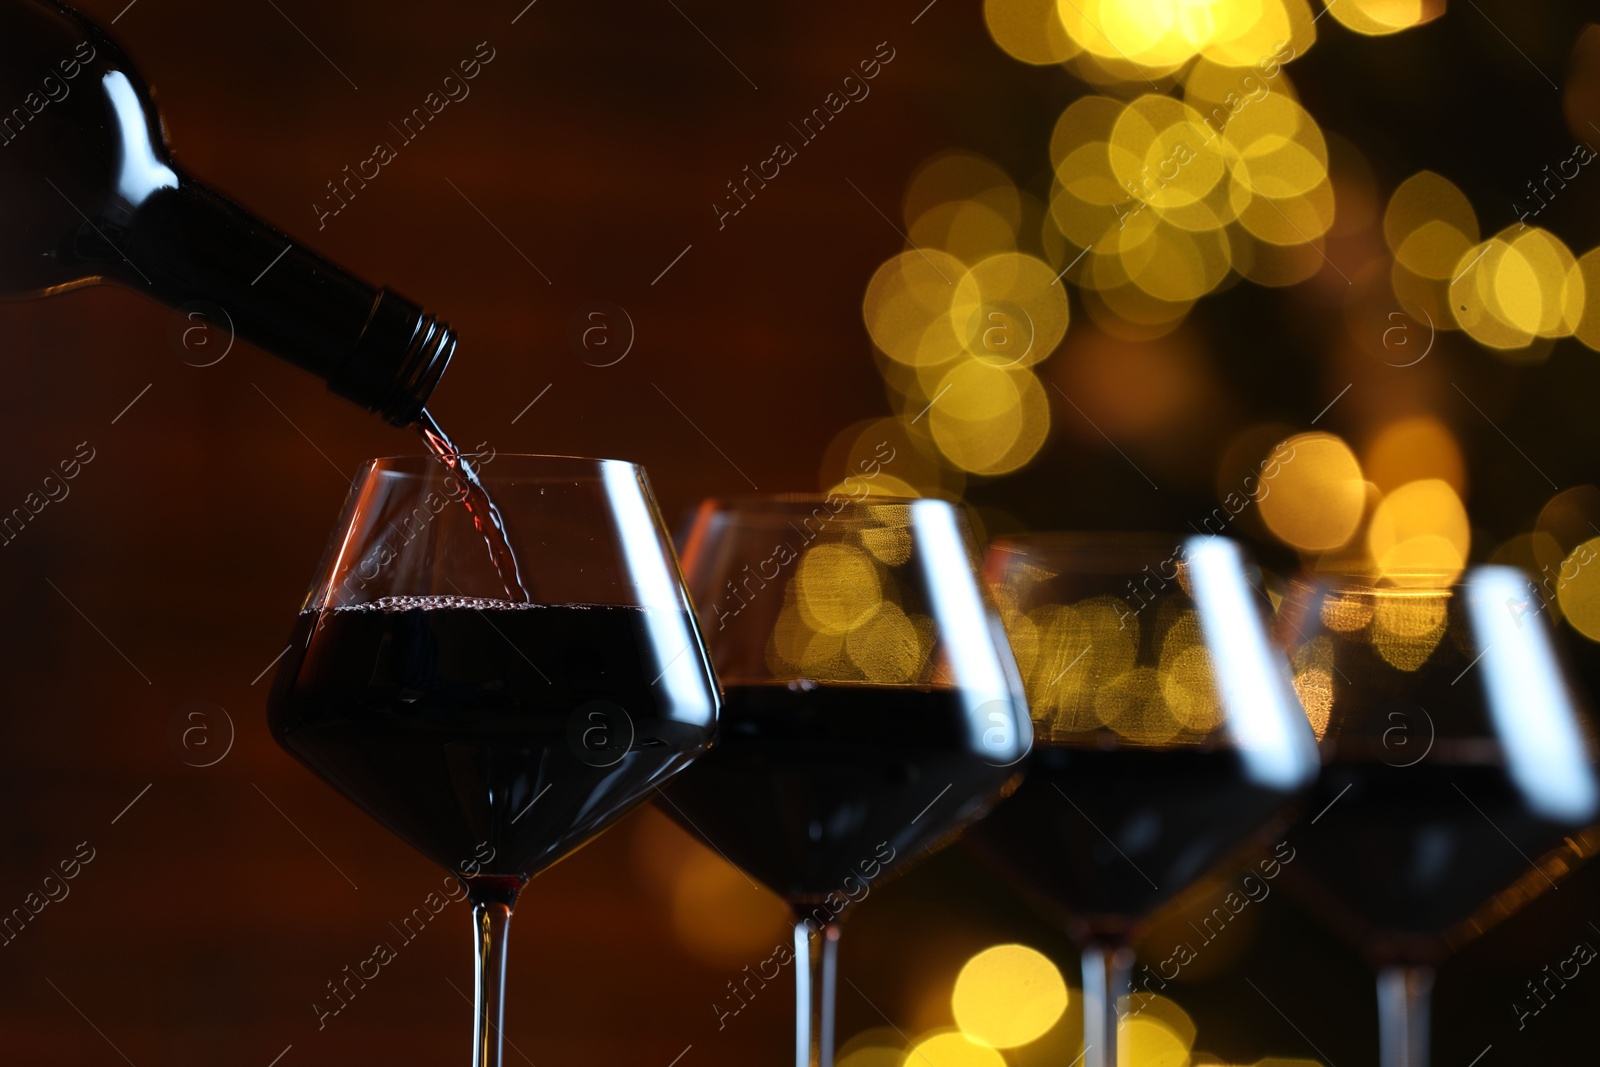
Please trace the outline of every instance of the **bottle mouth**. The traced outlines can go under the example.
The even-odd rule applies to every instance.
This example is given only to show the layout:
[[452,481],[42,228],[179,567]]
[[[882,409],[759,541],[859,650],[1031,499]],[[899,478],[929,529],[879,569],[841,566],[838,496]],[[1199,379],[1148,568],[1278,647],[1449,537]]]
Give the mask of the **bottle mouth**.
[[406,428],[417,421],[428,399],[440,380],[455,351],[458,338],[450,326],[427,314],[419,316],[411,344],[407,349],[404,360],[394,373],[390,393],[376,410],[381,416],[394,425]]
[[354,349],[339,372],[328,379],[328,389],[379,415],[395,426],[407,427],[416,421],[454,354],[457,338],[453,329],[392,290],[381,289]]

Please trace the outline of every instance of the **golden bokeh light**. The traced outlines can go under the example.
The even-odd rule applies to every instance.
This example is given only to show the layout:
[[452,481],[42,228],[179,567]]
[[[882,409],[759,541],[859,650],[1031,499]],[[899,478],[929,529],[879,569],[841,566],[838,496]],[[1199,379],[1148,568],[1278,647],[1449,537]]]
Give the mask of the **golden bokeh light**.
[[1046,65],[1063,62],[1082,50],[1066,32],[1056,12],[1057,0],[985,0],[984,15],[990,33],[996,44],[1016,59],[1034,65]]
[[1464,568],[1470,551],[1470,526],[1466,511],[1453,487],[1442,479],[1424,479],[1404,484],[1383,498],[1374,513],[1368,531],[1368,551],[1382,578],[1396,585],[1416,585],[1436,587],[1450,584]]
[[1032,459],[1045,442],[1050,426],[1049,400],[1039,380],[1026,367],[1000,368],[978,360],[964,360],[948,371],[934,391],[928,416],[930,432],[942,453],[957,467],[975,474],[996,475],[1016,470]]
[[886,1046],[874,1046],[870,1045],[858,1048],[843,1055],[835,1061],[835,1067],[905,1067],[905,1053],[897,1048]]
[[1441,421],[1429,415],[1417,415],[1396,420],[1383,427],[1368,444],[1362,463],[1366,476],[1382,491],[1389,492],[1406,483],[1427,478],[1435,478],[1444,481],[1459,494],[1465,489],[1465,462],[1454,435]]
[[1595,249],[1586,253],[1576,261],[1571,273],[1576,277],[1569,277],[1568,286],[1573,289],[1581,288],[1585,295],[1584,307],[1573,324],[1573,334],[1578,340],[1591,349],[1600,350],[1600,249]]
[[1368,634],[1373,648],[1381,658],[1401,671],[1415,671],[1426,663],[1445,634],[1448,619],[1449,595],[1442,587],[1424,591],[1399,593],[1381,592],[1373,594],[1373,618]]
[[1131,1067],[1187,1067],[1190,1062],[1190,1046],[1165,1022],[1148,1013],[1142,1013],[1123,1022],[1120,1034],[1121,1045],[1119,1058]]
[[[1600,641],[1600,536],[1580,544],[1562,563],[1555,588],[1561,611],[1573,628],[1591,640]],[[1548,587],[1541,585],[1541,590],[1548,596]]]
[[907,497],[957,495],[965,486],[964,476],[943,461],[923,419],[913,423],[909,417],[893,416],[862,420],[838,432],[825,450],[819,473],[819,484],[829,490],[854,499],[864,493],[876,496],[903,496]]
[[1270,531],[1282,541],[1302,551],[1317,552],[1338,548],[1350,540],[1362,518],[1366,497],[1366,485],[1358,460],[1345,442],[1332,434],[1316,432],[1293,436],[1280,447],[1292,457],[1282,465],[1271,492],[1259,501],[1260,514]]
[[1388,35],[1421,25],[1442,15],[1445,10],[1445,0],[1325,0],[1327,12],[1348,28],[1363,35],[1376,36]]
[[1043,261],[1027,254],[1003,253],[981,260],[964,273],[954,289],[950,312],[955,333],[966,341],[967,351],[981,361],[997,367],[1032,366],[1053,352],[1067,331],[1069,310],[1065,289],[1056,281],[1056,272]]
[[954,283],[966,271],[966,265],[953,256],[935,249],[904,252],[885,262],[873,275],[863,302],[863,313],[868,331],[877,347],[892,359],[913,365],[920,361],[954,359],[962,347],[951,326],[948,310]]
[[[1305,0],[1198,0],[1188,3],[1173,3],[1162,0],[1101,0],[1097,5],[1061,0],[1056,11],[1066,33],[1102,71],[1112,75],[1131,66],[1149,75],[1173,71],[1198,55],[1231,67],[1258,66],[1275,55],[1289,41],[1302,54],[1316,37],[1312,16]],[[1091,75],[1081,65],[1075,68],[1087,78]]]
[[[1465,194],[1449,180],[1426,169],[1406,179],[1392,193],[1383,218],[1383,230],[1386,243],[1396,258],[1418,273],[1431,278],[1449,278],[1467,247],[1478,243],[1479,229],[1476,214]],[[1420,232],[1431,226],[1438,228],[1433,235],[1424,238],[1408,253],[1405,246]],[[1440,244],[1458,245],[1447,258],[1436,258]],[[1458,237],[1446,239],[1448,232]]]
[[1539,227],[1510,228],[1462,253],[1449,288],[1451,311],[1459,327],[1480,344],[1492,349],[1505,350],[1525,348],[1537,338],[1568,337],[1584,323],[1587,289],[1584,272],[1563,242]]
[[972,1041],[960,1031],[946,1030],[922,1037],[904,1056],[902,1065],[927,1064],[936,1067],[1008,1067],[1005,1057],[993,1047]]
[[808,625],[816,632],[839,635],[850,632],[868,619],[883,601],[877,566],[865,551],[846,544],[822,544],[811,549],[801,558],[794,586],[801,611]]
[[1068,988],[1058,968],[1046,956],[1022,944],[1004,944],[988,948],[969,959],[958,974],[951,997],[954,1019],[962,1031],[971,1040],[997,1048],[1014,1048],[1035,1041],[1054,1026],[1068,1007]]

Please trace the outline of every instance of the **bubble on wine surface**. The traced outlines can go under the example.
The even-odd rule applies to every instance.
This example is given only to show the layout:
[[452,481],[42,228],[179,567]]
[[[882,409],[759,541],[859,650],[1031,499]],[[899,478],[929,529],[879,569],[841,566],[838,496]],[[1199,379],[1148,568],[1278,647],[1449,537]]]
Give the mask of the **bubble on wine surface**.
[[[585,610],[605,606],[585,603],[547,604],[451,594],[431,594],[427,595],[388,595],[367,602],[330,605],[325,610],[336,612],[397,613],[411,611],[433,611],[464,610],[509,612],[556,608],[571,610]],[[643,611],[649,611],[642,605],[615,605],[610,607]]]

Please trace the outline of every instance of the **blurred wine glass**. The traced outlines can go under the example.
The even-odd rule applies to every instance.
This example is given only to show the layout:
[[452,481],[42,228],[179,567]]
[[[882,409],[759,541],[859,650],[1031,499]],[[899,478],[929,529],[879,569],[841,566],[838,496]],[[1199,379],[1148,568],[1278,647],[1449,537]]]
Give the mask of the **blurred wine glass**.
[[988,549],[986,575],[1011,637],[1034,718],[1035,744],[1022,785],[968,834],[968,842],[1002,869],[1047,912],[1058,916],[1082,948],[1085,1060],[1088,1067],[1116,1067],[1120,995],[1131,988],[1132,939],[1144,920],[1270,826],[1317,776],[1317,753],[1280,650],[1271,643],[1256,576],[1238,546],[1222,538],[1195,537],[1180,541],[1149,535],[1043,534],[998,540]]
[[1291,838],[1297,853],[1285,883],[1360,947],[1378,971],[1382,1067],[1426,1067],[1432,970],[1447,953],[1482,933],[1545,891],[1599,845],[1600,800],[1587,709],[1557,650],[1536,592],[1520,570],[1484,565],[1462,575],[1409,574],[1401,585],[1378,587],[1342,579],[1310,579],[1294,584],[1281,609],[1279,631],[1291,655],[1296,682],[1323,753],[1323,773]]
[[829,1067],[833,1059],[833,1012],[839,923],[847,907],[981,815],[1015,774],[1032,736],[1023,694],[999,618],[982,591],[969,531],[961,511],[942,500],[862,500],[834,496],[707,501],[698,513],[684,552],[686,575],[725,694],[719,738],[712,752],[663,791],[662,810],[784,899],[792,912],[797,985],[795,1063],[800,1067]]

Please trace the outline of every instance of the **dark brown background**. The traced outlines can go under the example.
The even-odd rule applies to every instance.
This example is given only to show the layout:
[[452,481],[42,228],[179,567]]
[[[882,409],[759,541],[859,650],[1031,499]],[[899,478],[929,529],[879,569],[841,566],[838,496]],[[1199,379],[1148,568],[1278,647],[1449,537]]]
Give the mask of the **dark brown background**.
[[[157,89],[180,164],[366,277],[392,285],[453,321],[465,339],[436,407],[459,436],[507,450],[625,457],[647,464],[671,516],[714,491],[815,488],[826,444],[851,421],[887,412],[858,309],[867,277],[903,241],[873,205],[895,219],[907,176],[932,152],[956,146],[991,154],[1026,185],[1044,168],[1049,126],[1080,84],[1012,61],[990,44],[973,0],[882,4],[536,3],[512,26],[520,1],[479,4],[138,1],[113,28]],[[440,875],[276,749],[263,726],[267,678],[346,488],[362,458],[414,450],[415,443],[242,344],[212,368],[185,366],[171,313],[124,292],[96,290],[0,310],[9,387],[0,396],[11,451],[0,475],[0,511],[19,501],[82,440],[97,450],[65,501],[50,505],[0,556],[7,714],[0,721],[0,912],[16,906],[82,840],[98,851],[71,889],[0,952],[0,1058],[7,1062],[260,1064],[359,1062],[464,1063],[467,1051],[469,977],[466,917],[449,911],[320,1033],[310,1003],[435,885]],[[680,832],[647,810],[531,887],[516,919],[508,1034],[529,1063],[669,1064],[786,1063],[789,990],[775,986],[720,1034],[709,1005],[739,968],[686,951],[655,856],[692,854]],[[1568,145],[1556,98],[1470,4],[1429,27],[1384,42],[1359,39],[1324,19],[1319,47],[1291,71],[1318,120],[1365,151],[1381,190],[1430,165],[1469,191],[1491,231],[1506,221],[1497,205]],[[1198,1046],[1246,1063],[1271,1053],[1371,1063],[1377,1023],[1362,963],[1277,894],[1228,934],[1227,965],[1175,992],[1201,1025]],[[842,1037],[888,1021],[911,1036],[949,1020],[941,1001],[962,958],[991,942],[1022,939],[1074,969],[1072,947],[957,852],[942,855],[864,904],[845,941]],[[1550,490],[1446,391],[1454,375],[1563,488],[1593,478],[1595,356],[1566,341],[1543,366],[1513,372],[1474,349],[1446,344],[1420,387],[1463,437],[1474,473],[1474,523],[1500,537],[1525,528]],[[1600,945],[1600,883],[1591,869],[1454,959],[1439,983],[1438,1063],[1532,1063],[1577,1049],[1600,986],[1590,974],[1519,1034],[1510,1001],[1582,938]],[[1303,426],[1345,379],[1327,350],[1331,300],[1238,289],[1196,311],[1194,326],[1235,414]],[[1033,525],[1170,526],[1210,510],[1217,440],[1156,494],[1058,406],[1058,434],[1031,471],[969,493]],[[709,204],[883,40],[897,51],[872,88],[720,233]],[[476,82],[319,234],[311,202],[484,39],[498,53]],[[604,370],[586,365],[567,339],[572,314],[596,298],[626,307],[639,336],[627,360]],[[1541,67],[1559,73],[1580,24],[1576,12],[1482,1]],[[226,759],[206,769],[184,765],[169,727],[195,699],[223,706],[237,735]],[[1556,205],[1553,226],[1578,251],[1599,238],[1589,190]],[[1361,426],[1394,390],[1355,392],[1325,426]],[[82,5],[105,24],[124,0]],[[1268,989],[1293,1025],[1250,989]]]

